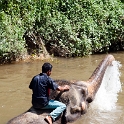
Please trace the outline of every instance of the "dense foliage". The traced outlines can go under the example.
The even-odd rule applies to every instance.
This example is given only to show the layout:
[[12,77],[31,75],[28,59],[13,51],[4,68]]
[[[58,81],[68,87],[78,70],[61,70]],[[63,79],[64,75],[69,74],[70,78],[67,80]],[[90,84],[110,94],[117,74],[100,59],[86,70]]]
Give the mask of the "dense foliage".
[[123,1],[119,0],[25,0],[0,0],[0,27],[1,25],[0,32],[0,57],[6,59],[16,58],[24,53],[26,44],[24,34],[27,31],[34,31],[38,33],[41,37],[46,46],[48,51],[52,54],[60,56],[81,56],[91,54],[97,52],[105,52],[111,50],[123,50],[124,46],[124,5]]

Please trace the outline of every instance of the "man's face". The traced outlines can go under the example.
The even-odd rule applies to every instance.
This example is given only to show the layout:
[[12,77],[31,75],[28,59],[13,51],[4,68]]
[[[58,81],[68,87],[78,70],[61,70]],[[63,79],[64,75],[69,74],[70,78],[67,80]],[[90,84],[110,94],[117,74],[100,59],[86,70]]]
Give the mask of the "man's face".
[[47,73],[48,77],[49,76],[51,75],[51,71],[49,70]]

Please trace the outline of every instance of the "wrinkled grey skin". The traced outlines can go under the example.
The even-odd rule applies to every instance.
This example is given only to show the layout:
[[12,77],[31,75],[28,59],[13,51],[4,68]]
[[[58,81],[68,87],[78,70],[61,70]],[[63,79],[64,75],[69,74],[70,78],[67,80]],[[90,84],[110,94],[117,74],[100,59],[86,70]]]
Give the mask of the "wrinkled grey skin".
[[[74,121],[80,117],[81,115],[86,113],[89,105],[94,99],[95,95],[98,90],[100,86],[105,72],[107,67],[110,66],[112,66],[112,61],[114,61],[115,60],[113,56],[111,55],[107,55],[101,62],[95,70],[91,76],[88,81],[74,81],[73,83],[68,81],[60,80],[56,80],[56,82],[60,85],[65,85],[63,84],[70,85],[70,87],[69,91],[63,92],[55,91],[51,91],[50,98],[58,100],[66,104],[67,106],[66,111],[62,112],[64,113],[60,115],[53,124],[66,124]],[[49,114],[51,110],[37,110],[32,107],[29,110],[22,114],[10,120],[7,124],[47,124],[44,120],[45,116]],[[81,104],[81,102],[85,102],[85,109],[82,109]]]

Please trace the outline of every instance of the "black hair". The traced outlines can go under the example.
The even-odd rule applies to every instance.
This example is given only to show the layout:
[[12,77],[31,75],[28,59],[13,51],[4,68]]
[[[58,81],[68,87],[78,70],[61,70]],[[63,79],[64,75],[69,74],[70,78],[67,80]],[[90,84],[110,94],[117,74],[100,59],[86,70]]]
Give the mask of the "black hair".
[[44,63],[42,67],[42,73],[45,73],[52,70],[52,65],[49,63]]

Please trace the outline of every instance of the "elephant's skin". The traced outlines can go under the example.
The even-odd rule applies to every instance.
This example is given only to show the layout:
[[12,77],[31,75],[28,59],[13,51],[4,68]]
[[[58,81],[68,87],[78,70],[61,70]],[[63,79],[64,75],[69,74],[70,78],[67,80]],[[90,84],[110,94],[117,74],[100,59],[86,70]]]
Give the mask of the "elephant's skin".
[[[82,114],[86,113],[87,110],[90,102],[92,102],[94,98],[96,93],[98,90],[100,86],[105,72],[107,67],[110,66],[112,66],[112,61],[114,61],[115,60],[113,56],[111,55],[107,55],[101,62],[95,70],[91,76],[88,81],[76,81],[73,83],[68,81],[60,80],[56,80],[56,82],[60,85],[68,84],[70,87],[69,91],[63,92],[55,91],[51,91],[50,98],[58,100],[66,104],[67,106],[66,111],[56,119],[56,121],[52,123],[54,124],[66,124],[74,121],[79,118]],[[32,107],[29,110],[22,114],[14,118],[7,122],[7,124],[47,124],[44,120],[45,116],[50,113],[51,110],[37,110]],[[85,108],[82,107],[82,102],[86,103],[85,104]]]

